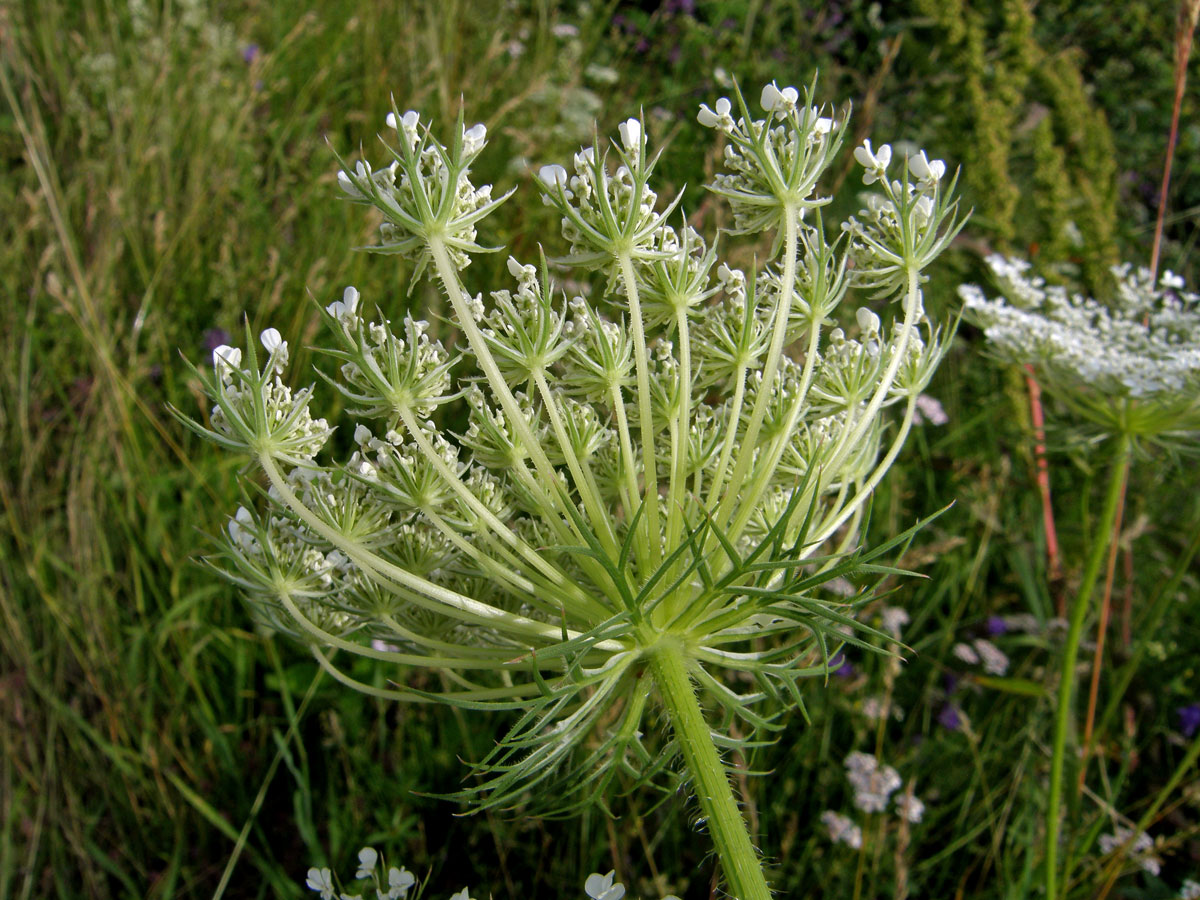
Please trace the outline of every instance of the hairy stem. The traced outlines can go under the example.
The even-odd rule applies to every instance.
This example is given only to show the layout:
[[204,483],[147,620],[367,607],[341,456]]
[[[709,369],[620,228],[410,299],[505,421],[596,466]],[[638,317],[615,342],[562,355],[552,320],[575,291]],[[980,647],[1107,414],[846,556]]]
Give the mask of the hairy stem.
[[758,856],[735,798],[727,769],[722,762],[712,739],[711,729],[705,720],[680,647],[664,641],[651,655],[651,668],[694,785],[694,789],[723,870],[729,895],[740,900],[770,900],[771,895]]
[[1076,664],[1085,621],[1116,516],[1122,489],[1130,465],[1131,445],[1128,435],[1122,435],[1113,462],[1100,521],[1095,530],[1095,537],[1087,560],[1082,582],[1072,607],[1061,669],[1055,722],[1045,836],[1045,879],[1047,900],[1058,900],[1057,860],[1067,738],[1070,729]]

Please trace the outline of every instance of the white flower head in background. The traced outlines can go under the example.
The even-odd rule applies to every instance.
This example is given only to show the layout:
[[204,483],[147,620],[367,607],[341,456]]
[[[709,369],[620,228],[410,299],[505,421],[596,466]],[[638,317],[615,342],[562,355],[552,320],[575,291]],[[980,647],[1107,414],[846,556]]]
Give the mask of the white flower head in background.
[[994,353],[1004,361],[1032,366],[1042,386],[1080,418],[1110,435],[1125,434],[1134,440],[1187,449],[1200,429],[1200,298],[1184,290],[1178,278],[1166,272],[1156,284],[1147,270],[1123,266],[1114,267],[1115,293],[1106,303],[1033,276],[1029,262],[993,255],[986,259],[1002,294],[991,299],[976,285],[960,286],[966,317],[982,329]]

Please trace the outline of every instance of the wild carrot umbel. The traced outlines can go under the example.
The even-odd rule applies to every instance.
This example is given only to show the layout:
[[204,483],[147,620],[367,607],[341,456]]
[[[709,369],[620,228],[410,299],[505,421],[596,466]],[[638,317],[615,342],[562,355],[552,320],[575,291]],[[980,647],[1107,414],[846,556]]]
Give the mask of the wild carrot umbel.
[[[458,126],[443,145],[415,112],[389,114],[386,167],[359,162],[338,174],[345,197],[383,213],[377,252],[404,255],[441,287],[460,337],[451,354],[419,319],[371,313],[353,287],[323,312],[332,371],[320,373],[344,397],[354,441],[345,460],[317,459],[332,428],[308,412],[314,393],[284,386],[287,346],[273,329],[261,337],[268,355],[219,347],[204,381],[215,414],[198,432],[250,456],[269,482],[259,510],[239,509],[212,562],[242,587],[263,622],[304,642],[337,680],[377,696],[517,712],[517,721],[478,768],[480,783],[462,793],[487,805],[514,804],[539,785],[561,810],[601,798],[615,777],[669,781],[680,758],[716,846],[730,893],[744,900],[764,900],[770,893],[720,753],[744,741],[710,725],[710,708],[751,736],[776,727],[779,712],[803,704],[802,680],[826,674],[829,657],[846,642],[866,646],[854,614],[869,590],[847,599],[823,588],[833,578],[893,571],[878,561],[911,538],[911,529],[868,551],[859,545],[869,501],[909,435],[919,397],[944,352],[947,336],[924,315],[921,276],[961,226],[944,164],[921,153],[892,165],[889,147],[855,149],[873,192],[860,213],[827,235],[819,183],[841,147],[848,116],[816,108],[811,94],[766,86],[757,120],[739,95],[701,108],[699,122],[724,133],[726,170],[710,188],[732,205],[736,233],[772,235],[774,257],[749,275],[720,262],[716,248],[676,214],[679,198],[661,207],[651,183],[659,162],[638,119],[621,124],[618,139],[581,150],[570,168],[549,164],[538,172],[543,201],[558,214],[570,251],[556,260],[507,261],[512,282],[482,295],[465,288],[464,270],[479,251],[475,226],[504,200],[473,184],[468,169],[487,141],[483,126]],[[442,673],[445,691],[365,685],[334,665],[329,650]],[[599,273],[591,296],[566,297],[551,275],[560,268]],[[850,297],[865,290],[883,313],[859,307],[848,332],[834,325]],[[665,710],[670,738],[646,726],[656,705]]]
[[[1069,624],[1060,668],[1045,836],[1044,872],[1047,898],[1058,898],[1060,813],[1069,734],[1072,729],[1076,661],[1092,598],[1110,542],[1115,540],[1129,470],[1135,457],[1157,447],[1178,453],[1195,451],[1200,425],[1200,297],[1185,291],[1183,280],[1167,271],[1157,280],[1147,271],[1124,266],[1114,269],[1118,289],[1113,303],[1105,304],[1029,275],[1030,264],[993,255],[988,260],[1004,295],[991,300],[974,284],[960,288],[967,315],[981,325],[994,351],[1007,361],[1031,365],[1044,389],[1083,421],[1081,438],[1111,448],[1111,463],[1099,522],[1093,529],[1080,586],[1069,608]],[[1085,757],[1095,713],[1099,663],[1108,608],[1105,602],[1100,611],[1100,628],[1084,742]],[[1110,573],[1116,557],[1109,556]]]

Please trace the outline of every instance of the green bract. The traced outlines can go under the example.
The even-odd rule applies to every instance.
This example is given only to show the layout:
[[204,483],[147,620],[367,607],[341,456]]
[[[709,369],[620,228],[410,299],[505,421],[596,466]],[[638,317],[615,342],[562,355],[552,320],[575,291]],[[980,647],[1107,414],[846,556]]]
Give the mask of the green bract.
[[[924,163],[917,181],[879,179],[883,167],[869,167],[866,182],[883,188],[861,217],[826,235],[817,185],[842,143],[848,116],[826,116],[793,88],[763,92],[764,117],[754,121],[740,96],[699,117],[728,135],[727,171],[712,189],[733,202],[738,232],[769,231],[776,259],[749,276],[721,262],[714,243],[658,206],[645,130],[635,118],[620,126],[620,140],[576,153],[572,172],[550,165],[539,173],[544,202],[557,210],[570,251],[553,265],[603,272],[602,291],[568,298],[545,261],[507,263],[512,282],[473,296],[462,282],[479,219],[497,205],[469,180],[469,163],[482,149],[483,129],[458,127],[449,146],[439,143],[415,113],[388,117],[401,140],[389,168],[338,175],[350,199],[377,207],[385,218],[377,251],[405,253],[438,277],[460,333],[454,357],[414,318],[369,317],[353,288],[327,309],[326,379],[345,396],[356,449],[342,460],[317,458],[319,429],[304,412],[245,417],[233,431],[215,420],[209,435],[253,455],[270,482],[261,511],[239,511],[222,546],[223,565],[270,624],[308,643],[319,662],[343,682],[378,696],[519,711],[519,720],[480,767],[486,804],[511,803],[530,787],[565,770],[567,785],[553,794],[560,807],[591,800],[620,771],[641,778],[668,772],[673,753],[681,752],[736,896],[762,897],[765,886],[715,748],[772,726],[780,705],[802,705],[801,679],[825,675],[830,655],[860,628],[853,615],[867,595],[844,596],[827,588],[840,575],[892,571],[873,562],[910,537],[910,531],[868,552],[858,546],[868,502],[910,431],[916,402],[945,348],[922,311],[921,273],[959,227],[940,163]],[[440,672],[442,690],[362,685],[333,664],[331,650]],[[223,347],[207,389],[226,419],[248,390],[268,391],[267,377]],[[849,333],[832,325],[859,284],[888,301],[882,316],[860,309]],[[741,729],[712,731],[702,706],[719,708],[723,722],[741,719]],[[675,738],[665,742],[650,724],[661,703]],[[307,391],[288,401],[306,407]]]

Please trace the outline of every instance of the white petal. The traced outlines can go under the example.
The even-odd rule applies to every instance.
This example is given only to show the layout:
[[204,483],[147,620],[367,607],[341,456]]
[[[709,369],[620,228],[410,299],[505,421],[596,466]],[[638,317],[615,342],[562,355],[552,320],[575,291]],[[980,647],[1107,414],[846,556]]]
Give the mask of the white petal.
[[765,111],[769,112],[773,111],[781,105],[783,97],[776,85],[773,82],[763,87],[760,98],[760,104]]
[[878,164],[876,155],[872,152],[870,139],[864,140],[863,145],[854,149],[854,157],[857,162],[865,168],[870,169],[875,168]]
[[557,186],[562,187],[566,185],[568,177],[566,169],[562,165],[553,164],[544,166],[539,170],[538,175],[539,179],[549,188],[553,188]]
[[640,149],[641,144],[642,132],[641,124],[637,118],[630,118],[619,126],[619,131],[622,142],[627,150],[634,151]]
[[280,333],[276,328],[268,328],[263,331],[260,336],[260,340],[266,350],[271,353],[277,349],[284,343]]
[[241,349],[225,345],[220,345],[213,350],[212,358],[214,368],[220,368],[224,367],[235,368],[240,366],[242,355]]

